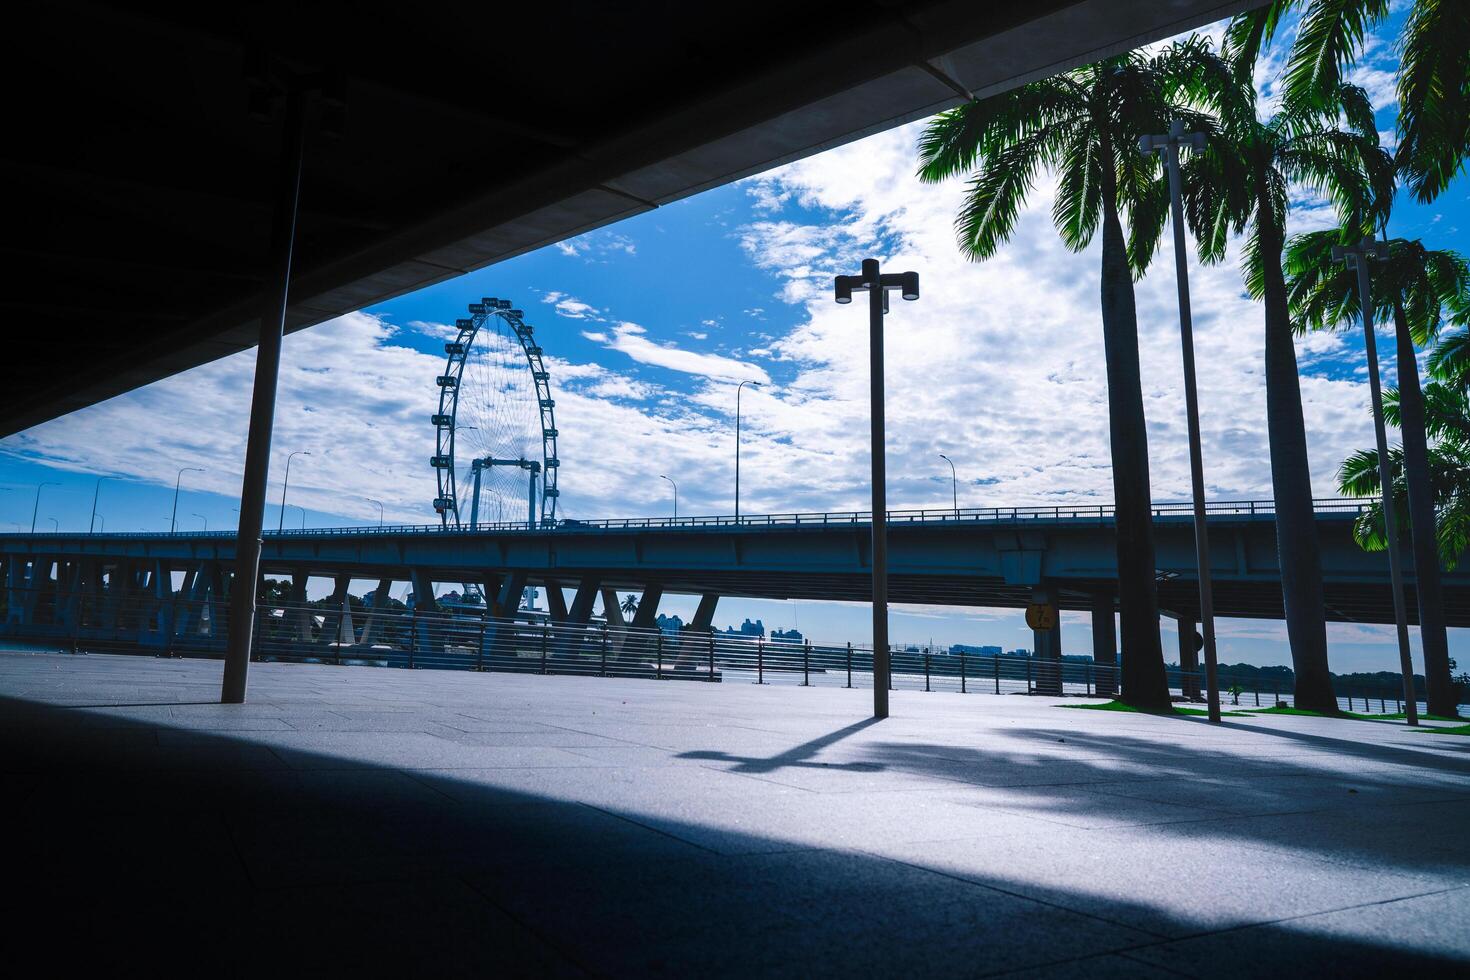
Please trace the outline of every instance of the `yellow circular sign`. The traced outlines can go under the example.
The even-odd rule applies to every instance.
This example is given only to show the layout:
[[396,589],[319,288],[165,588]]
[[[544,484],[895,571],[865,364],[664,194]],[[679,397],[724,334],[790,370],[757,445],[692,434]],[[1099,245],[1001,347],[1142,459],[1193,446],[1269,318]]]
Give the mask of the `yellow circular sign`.
[[1056,628],[1058,617],[1057,609],[1054,605],[1042,603],[1033,603],[1027,607],[1025,617],[1028,627],[1036,631],[1049,631]]

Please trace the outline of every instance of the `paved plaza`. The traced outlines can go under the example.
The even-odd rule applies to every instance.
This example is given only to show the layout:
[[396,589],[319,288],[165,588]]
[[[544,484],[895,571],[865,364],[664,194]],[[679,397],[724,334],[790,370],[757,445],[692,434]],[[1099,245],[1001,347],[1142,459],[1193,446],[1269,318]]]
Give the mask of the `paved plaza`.
[[1211,728],[1201,719],[1062,709],[1045,697],[896,693],[890,720],[869,721],[871,691],[280,664],[254,664],[248,704],[219,706],[219,662],[0,652],[8,892],[23,910],[6,918],[15,943],[42,951],[55,974],[84,962],[149,974],[573,975],[690,977],[779,975],[1294,976],[1470,969],[1470,740],[1378,722],[1258,715]]

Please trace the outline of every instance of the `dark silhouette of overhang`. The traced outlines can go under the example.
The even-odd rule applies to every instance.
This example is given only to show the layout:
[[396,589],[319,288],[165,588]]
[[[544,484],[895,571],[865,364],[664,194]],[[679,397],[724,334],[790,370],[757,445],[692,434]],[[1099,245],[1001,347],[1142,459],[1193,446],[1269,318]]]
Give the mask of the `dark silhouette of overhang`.
[[122,7],[56,0],[11,12],[6,61],[10,137],[0,153],[7,191],[5,355],[0,362],[0,435],[6,435],[254,345],[276,179],[280,118],[260,122],[248,112],[247,52],[262,52],[296,72],[325,72],[345,99],[345,128],[336,140],[314,132],[308,147],[289,331],[329,319],[954,105],[1200,25],[1251,5],[1249,0],[1059,0],[932,2],[552,3],[162,4]]

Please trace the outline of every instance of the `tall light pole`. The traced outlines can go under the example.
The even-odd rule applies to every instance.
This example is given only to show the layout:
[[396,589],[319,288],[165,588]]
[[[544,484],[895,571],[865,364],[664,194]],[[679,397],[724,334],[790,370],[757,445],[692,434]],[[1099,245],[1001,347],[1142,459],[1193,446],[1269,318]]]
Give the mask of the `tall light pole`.
[[740,381],[737,387],[736,407],[735,470],[735,515],[737,522],[740,514],[739,506],[740,470],[740,445],[741,423],[740,398],[741,390],[747,384],[757,388],[762,387],[761,382],[750,380]]
[[228,637],[221,687],[221,703],[244,703],[254,628],[265,502],[283,334],[289,300],[308,115],[306,111],[307,86],[295,79],[288,87],[279,158],[280,164],[271,233],[270,270],[262,295],[257,354],[241,494],[240,517],[237,532],[233,583],[229,599]]
[[56,518],[52,517],[47,518],[53,522],[53,534],[59,534],[59,522]]
[[305,531],[306,516],[307,516],[305,508],[299,505],[291,505],[296,507],[301,513],[301,530]]
[[1385,426],[1371,300],[1371,288],[1368,263],[1373,260],[1386,260],[1389,256],[1389,244],[1366,237],[1352,246],[1334,245],[1332,252],[1333,261],[1343,261],[1348,268],[1356,270],[1377,449],[1382,511],[1389,561],[1392,596],[1403,685],[1407,725],[1417,726],[1418,719],[1412,660],[1410,651],[1396,513]]
[[36,489],[35,502],[33,508],[33,518],[30,532],[35,533],[35,528],[39,505],[39,501],[41,494],[41,489],[47,485],[55,486],[59,484],[53,481],[46,481],[38,484]]
[[368,502],[373,503],[378,507],[380,514],[379,528],[383,528],[384,518],[384,508],[382,502],[372,498],[366,498]]
[[310,451],[294,451],[288,454],[284,480],[281,507],[278,523],[278,533],[283,531],[284,514],[286,507],[286,496],[289,483],[289,477],[291,462],[292,458],[296,455],[311,455]]
[[94,516],[99,523],[100,521],[100,530],[105,534],[105,516],[99,513],[94,513]]
[[952,499],[955,518],[958,519],[959,514],[957,500],[957,477],[953,461],[945,453],[939,453],[939,457],[945,460],[950,466],[952,473]]
[[203,515],[198,513],[194,513],[191,515],[200,518],[203,523],[203,530],[206,534],[208,531],[208,519]]
[[677,483],[673,480],[665,475],[660,475],[661,478],[669,482],[673,488],[674,498],[674,507],[673,520],[678,521],[678,490]]
[[1145,136],[1140,139],[1140,149],[1146,156],[1160,151],[1164,157],[1169,180],[1180,324],[1186,409],[1189,445],[1201,628],[1204,640],[1206,693],[1209,722],[1218,724],[1221,720],[1217,675],[1217,654],[1205,498],[1200,427],[1183,213],[1182,208],[1179,150],[1184,145],[1196,153],[1205,150],[1206,138],[1204,133],[1186,133],[1183,120],[1173,120],[1168,134]]
[[89,524],[89,535],[93,533],[94,527],[98,516],[97,509],[98,498],[100,494],[100,485],[107,477],[103,476],[98,478],[94,490],[94,499],[92,509],[92,518]]
[[853,292],[869,291],[870,333],[870,433],[872,468],[872,536],[871,553],[872,583],[874,717],[882,719],[889,715],[888,692],[890,681],[887,599],[886,523],[886,479],[883,328],[890,290],[899,289],[904,300],[919,299],[919,278],[916,272],[882,275],[878,259],[864,259],[861,274],[856,276],[837,276],[834,281],[835,299],[838,304],[851,304]]
[[193,467],[184,467],[179,470],[176,479],[176,485],[171,516],[170,534],[174,533],[176,529],[176,522],[177,506],[181,481],[183,473],[191,471],[198,472],[204,472],[203,468]]

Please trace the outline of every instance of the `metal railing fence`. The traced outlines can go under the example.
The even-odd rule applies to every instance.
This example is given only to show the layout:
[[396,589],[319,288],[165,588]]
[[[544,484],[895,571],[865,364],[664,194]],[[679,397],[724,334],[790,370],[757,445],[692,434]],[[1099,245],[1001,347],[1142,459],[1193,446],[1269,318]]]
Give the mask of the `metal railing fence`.
[[[264,531],[265,538],[283,538],[421,534],[530,533],[652,529],[715,529],[829,525],[858,525],[871,523],[871,510],[758,515],[580,520],[564,519],[532,526],[529,522],[481,522],[473,527],[445,527],[438,524],[397,524],[273,530]],[[1105,523],[1112,520],[1116,508],[1109,504],[981,508],[936,508],[887,511],[889,524],[1028,523],[1095,521]],[[102,537],[121,539],[172,537],[231,539],[237,535],[235,530],[207,531],[85,533],[73,532],[0,533],[0,537]],[[1218,516],[1274,516],[1274,501],[1213,501],[1206,503],[1207,514]],[[1372,502],[1350,498],[1324,498],[1313,501],[1315,511],[1322,514],[1359,514],[1367,511]],[[1192,520],[1192,503],[1155,503],[1151,511],[1156,519]]]
[[[304,604],[263,601],[257,608],[253,660],[374,666],[390,668],[463,670],[778,685],[872,688],[873,652],[867,645],[795,642],[713,632],[667,632],[595,622],[580,624],[534,619],[498,619],[471,612]],[[5,591],[6,607],[0,638],[68,651],[222,658],[228,630],[228,601],[142,594],[74,593],[10,588]],[[891,654],[891,689],[932,692],[1109,696],[1117,692],[1118,668],[1079,658],[1055,660],[1019,656],[894,650]],[[1233,677],[1227,672],[1220,677],[1224,707],[1267,708],[1290,700],[1292,692],[1259,677]],[[1339,704],[1347,710],[1386,714],[1402,710],[1399,688],[1345,690],[1339,685]],[[1170,687],[1180,698],[1197,699],[1204,683],[1201,673],[1168,669]]]

